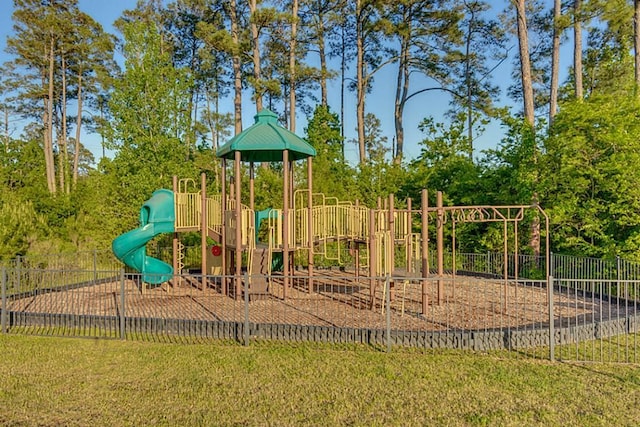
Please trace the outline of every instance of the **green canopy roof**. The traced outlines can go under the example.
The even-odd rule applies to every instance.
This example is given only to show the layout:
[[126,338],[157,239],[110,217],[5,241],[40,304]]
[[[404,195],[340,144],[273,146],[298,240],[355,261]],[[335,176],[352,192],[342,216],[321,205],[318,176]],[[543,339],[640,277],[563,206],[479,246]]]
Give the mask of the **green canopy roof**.
[[241,160],[247,162],[282,162],[284,149],[289,151],[288,156],[290,160],[298,160],[316,156],[316,150],[303,139],[278,124],[276,114],[264,108],[255,117],[255,124],[234,137],[216,151],[217,158],[234,159],[235,152],[241,152]]

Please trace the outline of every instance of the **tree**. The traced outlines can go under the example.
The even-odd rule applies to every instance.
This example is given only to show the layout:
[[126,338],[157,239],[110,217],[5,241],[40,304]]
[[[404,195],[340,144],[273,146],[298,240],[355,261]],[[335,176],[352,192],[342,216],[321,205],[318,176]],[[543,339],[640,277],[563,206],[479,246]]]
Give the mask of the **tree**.
[[387,5],[379,24],[384,30],[386,36],[398,42],[398,48],[388,49],[387,55],[398,64],[394,109],[395,139],[394,161],[401,164],[404,148],[404,130],[403,119],[405,105],[410,98],[426,91],[425,89],[410,93],[410,79],[412,74],[417,72],[437,82],[438,86],[430,89],[444,89],[449,83],[450,62],[448,58],[455,45],[459,42],[460,34],[457,24],[460,15],[456,9],[450,10],[447,2],[438,2],[419,0],[409,0]]
[[375,73],[381,66],[381,59],[378,53],[380,50],[380,32],[377,26],[377,22],[379,18],[379,12],[378,5],[375,1],[359,0],[355,0],[355,30],[356,52],[356,107],[357,129],[357,139],[360,164],[364,164],[366,158],[365,101],[366,95]]
[[524,114],[525,121],[532,127],[535,123],[533,87],[529,48],[527,18],[525,0],[512,0],[515,6],[516,11],[518,42],[519,50],[520,72],[520,78],[523,96]]
[[[156,189],[169,186],[173,175],[192,176],[190,160],[193,154],[192,148],[183,142],[189,119],[189,106],[192,81],[184,70],[173,67],[171,56],[164,43],[155,23],[148,21],[120,22],[119,28],[123,35],[123,55],[125,59],[125,69],[123,75],[115,81],[113,93],[108,103],[113,117],[107,133],[110,148],[117,150],[115,157],[106,172],[111,176],[119,190],[116,199],[137,206]],[[132,209],[127,205],[125,211],[130,214]]]
[[[50,193],[57,192],[54,156],[54,96],[56,61],[56,55],[60,40],[67,33],[60,30],[64,22],[59,18],[70,8],[77,9],[77,0],[66,2],[59,0],[50,0],[43,2],[36,0],[15,0],[13,17],[14,25],[14,37],[7,38],[7,51],[16,57],[13,62],[14,66],[24,68],[26,73],[21,74],[21,81],[14,85],[26,87],[29,91],[22,91],[21,98],[27,103],[38,98],[42,103],[43,107],[40,113],[44,127],[43,138],[43,148],[46,168],[47,186]],[[38,115],[37,110],[30,109],[27,115]]]
[[545,145],[546,151],[543,164],[545,169],[543,186],[545,205],[550,206],[549,213],[553,228],[552,238],[556,250],[597,257],[621,255],[629,259],[639,260],[640,244],[640,126],[636,116],[640,106],[635,95],[629,94],[623,97],[619,95],[591,96],[582,102],[577,101],[563,104],[551,129],[550,136]]
[[342,151],[343,141],[339,119],[337,114],[331,112],[328,106],[320,104],[316,108],[305,129],[306,139],[316,150],[317,154],[313,161],[313,191],[323,193],[344,200],[349,200],[356,191],[354,177],[354,172],[344,160]]
[[573,9],[574,48],[574,73],[575,95],[576,99],[580,100],[584,97],[583,93],[582,72],[583,74],[582,61],[582,30],[581,26],[582,18],[582,0],[574,0]]
[[562,22],[562,17],[561,0],[554,0],[553,29],[552,58],[551,80],[550,87],[549,116],[549,123],[552,124],[557,111],[558,94],[559,82],[560,58],[560,46],[561,36],[564,30],[564,26]]

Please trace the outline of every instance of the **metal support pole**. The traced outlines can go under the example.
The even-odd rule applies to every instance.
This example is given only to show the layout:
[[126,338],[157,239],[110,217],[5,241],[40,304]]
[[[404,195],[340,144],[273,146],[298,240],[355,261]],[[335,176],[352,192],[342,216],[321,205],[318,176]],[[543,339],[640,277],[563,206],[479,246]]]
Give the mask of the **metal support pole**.
[[375,234],[375,213],[373,209],[368,210],[369,216],[369,243],[369,255],[370,299],[370,309],[375,311],[375,304],[376,300],[375,296],[375,292],[377,281],[375,277],[378,274],[377,269],[377,256]]
[[125,270],[122,268],[120,271],[120,295],[121,299],[120,310],[120,340],[126,340],[125,332],[126,334],[125,323]]
[[242,219],[241,196],[241,151],[235,151],[234,172],[235,196],[235,216],[236,220],[235,239],[235,299],[238,299],[240,294],[241,286],[242,248]]
[[[172,254],[173,278],[173,282],[174,288],[177,287],[176,278],[176,274],[180,274],[178,263],[179,257],[178,248],[179,244],[178,237],[178,233],[174,231],[172,242]],[[178,177],[174,175],[172,181],[172,187],[174,194],[174,198],[178,197],[179,190],[178,185]],[[181,225],[178,220],[176,225]]]
[[94,283],[97,282],[97,249],[94,249],[93,254],[93,263],[94,279]]
[[248,275],[245,271],[244,278],[244,334],[244,338],[243,340],[244,346],[248,346],[250,342],[249,325],[249,280]]
[[314,273],[314,253],[313,232],[314,234],[313,225],[313,193],[312,188],[313,188],[312,165],[312,157],[307,157],[307,181],[308,192],[307,196],[308,200],[308,231],[307,229],[309,249],[308,256],[308,278],[309,286],[308,284],[309,293],[313,293],[314,289],[313,277]]
[[412,273],[414,269],[413,260],[413,252],[412,229],[412,202],[411,198],[407,198],[406,230],[407,235],[405,236],[407,245],[406,252],[408,254],[406,262],[407,264],[407,272]]
[[423,189],[421,193],[421,210],[422,214],[421,221],[421,242],[422,272],[422,314],[426,315],[428,308],[427,280],[429,273],[428,248],[428,195],[427,190]]
[[206,275],[208,274],[207,257],[208,216],[208,214],[206,184],[206,176],[204,172],[201,175],[201,257],[202,289],[204,291],[207,285]]
[[555,320],[554,309],[553,286],[554,280],[553,276],[548,276],[547,279],[548,301],[549,317],[549,359],[554,362],[555,358],[555,326],[554,322]]
[[289,213],[289,187],[290,183],[289,178],[289,152],[285,149],[283,152],[283,167],[284,171],[283,184],[283,189],[282,232],[283,242],[282,246],[283,250],[283,299],[286,300],[289,283]]
[[222,270],[221,285],[223,295],[228,295],[228,283],[227,276],[229,272],[227,268],[227,241],[226,230],[227,194],[227,185],[226,170],[227,168],[226,159],[222,159],[221,180],[221,241],[220,243],[222,248],[221,255],[222,256],[221,263]]
[[385,280],[386,312],[385,310],[386,318],[386,335],[387,353],[390,353],[392,348],[391,343],[391,309],[390,286],[390,277],[391,276],[387,275]]
[[6,291],[7,285],[6,272],[6,268],[3,266],[0,272],[1,292],[2,304],[1,308],[0,323],[1,323],[0,328],[2,333],[5,334],[7,333],[7,310]]
[[438,274],[437,295],[437,301],[438,305],[442,304],[444,296],[444,284],[443,280],[444,272],[444,215],[442,192],[438,190],[437,195],[437,265]]

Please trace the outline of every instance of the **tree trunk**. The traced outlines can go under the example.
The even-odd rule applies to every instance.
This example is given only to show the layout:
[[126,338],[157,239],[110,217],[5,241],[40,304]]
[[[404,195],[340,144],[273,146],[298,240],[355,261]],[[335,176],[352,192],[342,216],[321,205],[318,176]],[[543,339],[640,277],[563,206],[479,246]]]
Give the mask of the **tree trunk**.
[[290,105],[289,112],[290,116],[289,125],[290,130],[295,133],[296,127],[296,47],[298,12],[298,0],[293,0],[292,5],[291,41],[290,45],[289,60],[290,86]]
[[527,123],[533,128],[535,123],[532,80],[531,68],[528,41],[528,32],[526,16],[525,0],[516,0],[517,22],[517,27],[519,47],[519,53],[521,69],[521,78],[523,98],[524,108],[524,116]]
[[62,82],[62,90],[60,110],[61,112],[61,122],[60,124],[61,134],[59,138],[60,144],[59,160],[60,168],[59,174],[60,180],[60,191],[69,194],[70,192],[68,176],[68,169],[69,165],[68,156],[67,133],[67,98],[66,94],[67,90],[66,77],[66,60],[64,51],[61,56],[61,60],[62,68],[61,72]]
[[554,0],[554,23],[553,21],[554,28],[553,33],[552,56],[551,85],[550,92],[549,115],[549,126],[553,123],[557,110],[559,79],[560,44],[560,39],[562,31],[560,27],[561,11],[561,0]]
[[[526,122],[530,128],[528,131],[532,132],[531,138],[535,138],[534,131],[535,122],[531,68],[528,43],[528,34],[525,4],[525,0],[517,0],[516,2],[519,49],[520,62],[521,66],[521,75],[524,109],[524,117]],[[538,257],[540,253],[540,218],[535,214],[531,227],[530,245],[533,251],[534,256]],[[532,197],[531,205],[538,205],[538,197],[537,190],[534,187]],[[537,162],[537,150],[534,148],[533,160],[534,164]],[[534,179],[534,186],[537,187],[537,175]]]
[[582,0],[574,0],[574,69],[575,91],[576,100],[583,100],[583,81],[582,77],[583,73],[582,68],[582,39],[581,18]]
[[257,24],[255,23],[254,16],[257,11],[257,0],[249,0],[250,14],[250,28],[252,45],[253,72],[256,109],[257,113],[263,109],[262,91],[263,93],[261,78],[261,66],[259,34]]
[[46,114],[44,148],[45,153],[45,165],[48,189],[52,195],[56,193],[55,167],[53,153],[53,119],[54,81],[54,67],[55,63],[54,58],[54,48],[55,44],[54,37],[51,36],[49,49],[48,90],[48,97],[46,105]]
[[394,117],[395,121],[396,143],[394,162],[399,165],[402,161],[403,155],[404,138],[403,115],[404,108],[408,94],[409,86],[409,39],[411,32],[409,29],[401,39],[401,45],[397,81],[395,105]]
[[356,0],[356,38],[357,60],[356,72],[357,74],[356,80],[357,94],[357,128],[359,155],[359,162],[362,166],[366,160],[365,141],[365,134],[364,129],[365,123],[364,119],[365,115],[365,97],[366,91],[364,53],[364,42],[362,0]]
[[82,69],[78,73],[77,105],[76,131],[75,134],[74,157],[73,166],[73,184],[75,189],[77,184],[79,172],[79,157],[81,144],[80,141],[81,136],[82,116],[83,110],[82,73]]
[[327,84],[327,77],[328,73],[327,66],[327,62],[325,46],[324,31],[324,27],[323,16],[318,16],[319,24],[317,41],[319,54],[320,64],[320,78],[321,100],[321,105],[325,107],[328,105]]
[[239,36],[237,8],[236,0],[230,0],[229,7],[230,7],[231,33],[233,44],[233,51],[232,62],[234,81],[234,134],[236,135],[242,132],[242,82],[241,65],[239,49]]
[[467,93],[466,92],[467,102],[467,133],[469,145],[469,157],[472,162],[473,160],[473,94],[471,80],[471,61],[470,54],[471,56],[472,30],[472,26],[475,19],[475,16],[473,8],[468,8],[471,15],[469,19],[469,26],[465,42],[465,78]]

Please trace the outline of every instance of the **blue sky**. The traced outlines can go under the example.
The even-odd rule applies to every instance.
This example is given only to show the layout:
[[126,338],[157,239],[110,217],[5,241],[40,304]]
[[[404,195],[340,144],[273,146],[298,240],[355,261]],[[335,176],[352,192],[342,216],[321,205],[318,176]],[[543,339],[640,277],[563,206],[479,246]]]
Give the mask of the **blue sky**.
[[[437,120],[444,120],[442,116],[449,106],[450,97],[445,93],[438,91],[430,91],[409,101],[405,109],[404,121],[405,133],[405,157],[414,158],[420,151],[419,143],[424,137],[417,128],[424,117],[432,116]],[[373,91],[368,95],[366,107],[367,111],[373,113],[381,120],[383,133],[391,143],[394,133],[393,100],[395,93],[396,66],[392,64],[382,69],[375,77]],[[135,7],[136,0],[79,0],[80,9],[89,14],[101,23],[107,32],[115,32],[111,24],[121,15],[123,10]],[[7,36],[11,33],[11,13],[13,9],[13,0],[0,0],[4,14],[0,12],[0,63],[10,58],[4,51]],[[479,150],[496,147],[502,135],[500,124],[494,123],[488,126],[486,132],[475,142],[476,156]],[[356,139],[355,105],[355,96],[347,91],[345,103],[345,131],[347,140]],[[513,66],[513,61],[507,60],[496,69],[493,81],[504,85],[503,92],[511,80],[510,74]],[[336,79],[329,84],[329,103],[334,111],[339,111],[340,89],[340,81]],[[99,135],[86,135],[83,142],[96,156],[97,161],[101,152]],[[246,127],[252,123],[254,110],[248,100],[243,113],[243,121]],[[351,143],[346,146],[347,158],[353,162],[357,161],[357,146]],[[297,123],[297,134],[303,134],[306,121],[304,115],[300,112]],[[494,10],[498,13],[506,7],[506,0],[492,0]],[[416,80],[412,82],[412,89],[416,90],[428,87],[428,82]],[[231,98],[221,106],[228,112],[232,111]],[[509,105],[509,101],[503,94],[502,105]],[[566,69],[566,64],[561,64],[561,68]],[[246,100],[251,95],[247,93]]]

